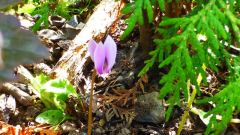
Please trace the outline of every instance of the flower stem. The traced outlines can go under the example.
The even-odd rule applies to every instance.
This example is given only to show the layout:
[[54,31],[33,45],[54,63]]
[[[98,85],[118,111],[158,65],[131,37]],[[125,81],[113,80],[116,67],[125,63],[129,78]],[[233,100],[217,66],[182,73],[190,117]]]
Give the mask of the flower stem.
[[[192,108],[192,104],[195,98],[197,91],[196,87],[195,87],[192,92],[190,99],[188,102],[188,104],[184,112],[184,114],[181,121],[180,125],[178,129],[177,135],[180,135],[181,132],[186,119],[188,114],[189,114],[189,110]],[[202,76],[200,73],[197,79],[197,83],[199,87],[202,80]],[[202,67],[205,72],[206,68],[205,64],[202,65],[202,66]],[[188,86],[188,91],[190,94],[189,89],[190,89]],[[188,81],[189,84],[187,85],[190,85],[190,81]]]
[[89,108],[88,119],[88,135],[91,135],[91,131],[92,121],[92,109],[93,95],[93,90],[95,79],[96,72],[95,67],[92,75],[92,81],[91,85],[90,98]]

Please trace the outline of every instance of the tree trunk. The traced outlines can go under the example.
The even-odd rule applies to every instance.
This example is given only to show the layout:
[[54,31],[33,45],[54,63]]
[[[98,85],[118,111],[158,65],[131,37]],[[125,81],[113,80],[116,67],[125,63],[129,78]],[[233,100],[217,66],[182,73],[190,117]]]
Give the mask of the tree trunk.
[[[171,18],[179,18],[182,8],[181,0],[178,1],[180,2],[176,2],[176,0],[172,0],[172,2],[168,3],[167,0],[165,0],[165,16]],[[175,53],[174,52],[177,48],[177,46],[173,44],[172,43],[171,49],[171,53]],[[167,29],[171,27],[172,26],[166,26],[165,28]]]
[[148,20],[147,11],[143,9],[142,12],[143,12],[144,24],[142,25],[139,24],[140,38],[140,44],[143,50],[144,54],[145,61],[146,60],[147,60],[151,58],[151,55],[150,57],[149,52],[153,51],[154,47],[153,49],[153,40],[152,38],[153,34],[153,30],[152,32],[150,24]]

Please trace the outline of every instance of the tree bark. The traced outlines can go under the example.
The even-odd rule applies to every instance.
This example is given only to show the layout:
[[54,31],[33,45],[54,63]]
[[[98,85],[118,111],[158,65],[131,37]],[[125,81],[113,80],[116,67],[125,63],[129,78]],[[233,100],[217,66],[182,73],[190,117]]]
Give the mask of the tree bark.
[[147,60],[151,58],[151,55],[150,57],[149,52],[153,51],[154,47],[153,49],[153,40],[152,38],[153,34],[153,30],[152,32],[150,24],[148,20],[147,11],[143,9],[142,12],[143,12],[144,24],[142,25],[139,24],[140,38],[140,44],[143,50],[144,54],[145,61],[146,60]]
[[[168,3],[167,0],[163,0],[165,1],[165,16],[171,18],[179,18],[182,8],[181,0],[178,1],[180,2],[176,2],[176,0],[172,0],[172,2]],[[174,53],[177,48],[177,46],[173,44],[172,43],[171,49],[171,53]],[[167,29],[171,27],[172,26],[166,26],[165,28]]]

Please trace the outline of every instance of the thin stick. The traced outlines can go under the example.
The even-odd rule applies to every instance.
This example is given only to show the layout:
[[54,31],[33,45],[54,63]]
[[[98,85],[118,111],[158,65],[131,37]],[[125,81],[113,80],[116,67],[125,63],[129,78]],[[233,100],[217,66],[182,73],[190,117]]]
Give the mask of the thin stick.
[[[195,98],[197,91],[196,87],[195,87],[192,92],[192,94],[189,101],[188,100],[188,104],[184,112],[184,114],[182,118],[181,122],[178,129],[177,135],[180,135],[181,132],[186,119],[188,114],[189,114],[189,110],[192,108],[192,104]],[[200,73],[197,79],[198,86],[200,86],[201,80],[202,82],[202,77],[201,73]],[[202,67],[205,72],[206,68],[205,64],[202,65],[202,66]],[[189,92],[189,88],[188,86],[188,90]],[[190,83],[189,80],[188,83]]]
[[88,135],[91,135],[91,131],[92,121],[92,109],[93,95],[93,90],[95,79],[96,72],[95,67],[92,75],[92,78],[91,88],[90,97],[90,102],[89,107],[88,122]]

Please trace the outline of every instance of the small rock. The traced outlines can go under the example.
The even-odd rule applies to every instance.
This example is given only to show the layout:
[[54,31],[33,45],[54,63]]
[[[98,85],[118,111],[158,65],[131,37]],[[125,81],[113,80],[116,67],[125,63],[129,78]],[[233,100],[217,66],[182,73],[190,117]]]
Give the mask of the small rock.
[[38,33],[39,36],[45,39],[47,39],[53,41],[57,41],[61,39],[61,35],[59,35],[56,31],[48,29],[42,29],[44,30],[40,30]]
[[124,85],[120,85],[122,86],[118,86],[117,89],[118,90],[125,90],[126,89]]
[[231,131],[224,134],[228,135],[240,135],[240,134],[233,131]]
[[21,19],[20,22],[22,27],[27,28],[29,28],[34,25],[34,22],[32,22],[26,19]]
[[33,16],[28,13],[23,13],[24,18],[25,18],[30,21],[34,21],[33,22],[35,21]]
[[23,13],[25,14],[21,14],[24,16],[19,16],[19,19],[22,27],[24,27],[28,29],[29,28],[35,24],[34,22],[34,18],[29,14],[27,13]]
[[149,132],[149,134],[153,135],[157,135],[159,133],[156,131],[151,129],[147,132]]
[[62,31],[64,34],[64,38],[67,39],[74,39],[77,34],[82,30],[85,25],[84,23],[80,22],[79,23],[78,16],[74,15],[71,19],[71,20],[66,22],[66,23],[63,27]]
[[72,131],[67,135],[87,135],[87,133],[82,132],[78,133],[80,132],[77,130],[76,131]]
[[5,122],[8,123],[10,117],[9,115],[15,112],[16,108],[16,103],[15,99],[10,95],[8,98],[5,94],[2,94],[0,97],[0,119]]
[[67,24],[74,28],[75,27],[79,24],[79,20],[77,15],[73,15],[70,21],[67,21]]
[[27,118],[36,118],[38,114],[42,113],[41,112],[41,108],[37,106],[29,106],[24,114]]
[[99,123],[100,127],[103,127],[105,123],[105,120],[104,119],[100,119]]
[[125,79],[123,80],[124,84],[128,87],[126,88],[132,88],[134,86],[134,82],[133,84],[135,77],[134,73],[135,72],[131,71],[127,73],[126,76],[122,77]]
[[97,112],[96,110],[96,116],[101,118],[102,117],[104,116],[104,112],[102,110],[98,110]]
[[135,118],[136,121],[143,122],[147,122],[157,124],[162,122],[165,121],[165,108],[162,103],[162,102],[163,101],[158,99],[159,92],[155,92],[154,90],[154,92],[139,96],[137,99],[137,102],[136,100],[134,110],[137,114],[137,116]]
[[121,131],[122,135],[131,135],[131,131],[130,130],[126,128],[122,128]]
[[42,15],[38,14],[37,14],[33,16],[33,19],[36,21],[42,17]]
[[76,129],[76,124],[74,123],[72,123],[68,121],[64,122],[61,126],[61,130],[62,128],[63,133],[70,133],[71,131],[75,131]]
[[121,85],[120,88],[120,90],[125,90],[126,89],[124,85]]
[[63,26],[66,21],[66,19],[61,17],[61,16],[56,15],[52,15],[51,17],[50,15],[48,19],[51,25],[58,27],[58,28]]
[[69,39],[70,40],[74,39],[77,34],[82,30],[80,29],[78,29],[74,28],[67,24],[65,24],[62,29],[62,31],[64,34],[64,39]]
[[104,132],[106,131],[101,128],[97,128],[94,132],[93,134],[100,135],[106,133]]
[[[117,77],[116,81],[119,83],[123,84],[124,83],[124,79],[122,75],[121,75]],[[119,91],[119,89],[121,88],[117,87]]]
[[81,22],[74,28],[79,29],[84,29],[82,28],[86,25],[85,24]]
[[[87,135],[87,133],[81,132],[80,135]],[[78,135],[80,134],[75,134]],[[69,133],[69,135],[70,135],[70,134]]]

